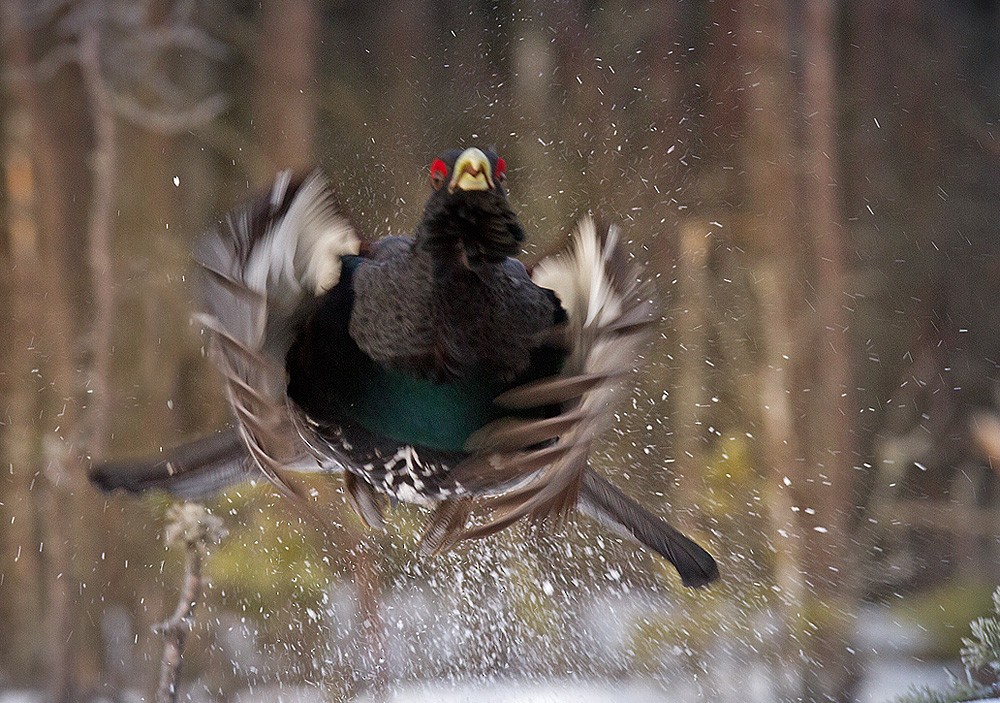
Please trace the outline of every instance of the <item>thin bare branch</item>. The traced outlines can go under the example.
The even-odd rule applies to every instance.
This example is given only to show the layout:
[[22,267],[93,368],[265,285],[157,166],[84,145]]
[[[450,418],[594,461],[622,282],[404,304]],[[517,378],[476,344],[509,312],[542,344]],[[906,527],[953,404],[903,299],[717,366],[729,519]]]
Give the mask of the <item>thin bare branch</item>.
[[3,72],[3,78],[5,82],[32,80],[42,82],[49,80],[55,77],[60,70],[66,66],[79,61],[79,47],[76,43],[60,44],[33,64],[23,67],[15,67]]
[[229,100],[222,94],[216,94],[202,100],[188,108],[175,111],[167,111],[143,105],[130,96],[115,94],[112,98],[116,112],[130,122],[146,129],[168,135],[189,131],[208,125],[224,111]]
[[92,157],[93,171],[92,199],[88,225],[88,249],[92,292],[94,299],[94,317],[92,325],[92,342],[93,366],[91,378],[92,396],[89,415],[91,436],[89,446],[92,458],[104,457],[109,435],[110,407],[109,394],[114,305],[113,267],[111,258],[112,222],[117,190],[117,128],[109,91],[102,75],[100,59],[100,34],[96,26],[89,26],[80,37],[80,65],[86,87],[94,125],[95,139]]
[[169,545],[183,544],[185,551],[185,573],[179,598],[171,617],[155,628],[163,635],[165,641],[161,664],[159,683],[155,696],[156,703],[176,703],[184,648],[187,636],[192,627],[194,610],[202,591],[202,567],[208,545],[219,542],[226,534],[221,520],[213,515],[204,507],[195,503],[185,503],[172,506],[168,514],[169,521],[165,531],[165,539]]

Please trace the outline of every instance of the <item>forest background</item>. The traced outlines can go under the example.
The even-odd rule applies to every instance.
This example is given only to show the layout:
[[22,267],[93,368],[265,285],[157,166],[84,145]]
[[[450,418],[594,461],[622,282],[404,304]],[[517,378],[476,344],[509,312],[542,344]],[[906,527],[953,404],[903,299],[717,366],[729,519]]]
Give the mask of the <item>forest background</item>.
[[654,273],[664,315],[629,407],[593,462],[642,501],[706,542],[720,558],[723,582],[704,593],[684,593],[663,565],[581,521],[547,535],[526,528],[431,561],[415,555],[411,513],[400,509],[386,537],[368,535],[346,509],[338,480],[316,481],[335,528],[320,531],[263,488],[231,492],[211,503],[231,533],[208,558],[209,584],[188,653],[184,689],[197,700],[228,700],[253,687],[307,685],[326,692],[384,691],[410,681],[510,675],[548,678],[585,670],[747,701],[745,683],[761,672],[771,699],[851,700],[877,652],[859,645],[859,623],[871,607],[908,611],[931,634],[928,656],[955,656],[960,626],[984,610],[1000,573],[997,502],[1000,237],[1000,8],[986,0],[597,2],[260,0],[3,0],[2,6],[2,191],[0,201],[0,687],[43,690],[48,701],[123,700],[154,685],[161,642],[150,632],[175,603],[182,558],[161,541],[167,498],[107,498],[86,483],[92,461],[148,453],[226,425],[225,399],[189,315],[195,291],[191,244],[223,212],[286,167],[325,169],[361,230],[371,237],[412,231],[427,193],[427,166],[437,153],[456,145],[493,144],[509,163],[509,191],[530,235],[526,259],[562,240],[577,215],[595,208],[613,217]]

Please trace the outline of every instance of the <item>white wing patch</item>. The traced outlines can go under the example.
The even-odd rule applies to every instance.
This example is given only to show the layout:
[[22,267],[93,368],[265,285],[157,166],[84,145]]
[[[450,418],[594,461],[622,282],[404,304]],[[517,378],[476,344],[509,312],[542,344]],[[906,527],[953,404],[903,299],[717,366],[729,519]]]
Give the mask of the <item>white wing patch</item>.
[[[255,246],[246,267],[246,283],[250,288],[266,295],[269,301],[283,307],[299,300],[306,294],[317,296],[329,290],[339,282],[342,256],[358,254],[361,243],[348,221],[336,213],[325,177],[318,171],[309,176],[295,195],[284,215]],[[284,172],[276,179],[271,195],[272,205],[276,207],[283,201],[290,182],[290,172]]]
[[578,223],[571,240],[571,244],[565,252],[545,259],[535,267],[532,278],[536,285],[553,290],[559,298],[571,322],[575,324],[603,326],[620,316],[622,308],[622,297],[613,285],[609,270],[610,256],[617,248],[618,230],[613,226],[609,229],[606,239],[602,242],[592,216],[585,216]]

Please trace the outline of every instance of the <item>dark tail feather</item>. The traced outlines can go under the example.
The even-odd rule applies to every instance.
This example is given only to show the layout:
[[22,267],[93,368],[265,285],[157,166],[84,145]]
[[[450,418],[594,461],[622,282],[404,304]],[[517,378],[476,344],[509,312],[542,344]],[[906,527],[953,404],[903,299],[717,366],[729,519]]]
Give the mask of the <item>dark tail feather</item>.
[[198,499],[216,492],[230,485],[251,479],[255,474],[247,468],[247,454],[242,440],[234,429],[229,429],[174,448],[154,458],[142,460],[129,460],[103,463],[91,468],[90,481],[105,492],[112,492],[119,489],[136,494],[151,490],[162,490],[185,499]]
[[664,521],[651,513],[591,470],[587,468],[582,483],[578,506],[582,511],[622,536],[629,538],[658,553],[671,562],[677,570],[685,587],[702,587],[717,579],[719,575],[717,563],[707,551]]

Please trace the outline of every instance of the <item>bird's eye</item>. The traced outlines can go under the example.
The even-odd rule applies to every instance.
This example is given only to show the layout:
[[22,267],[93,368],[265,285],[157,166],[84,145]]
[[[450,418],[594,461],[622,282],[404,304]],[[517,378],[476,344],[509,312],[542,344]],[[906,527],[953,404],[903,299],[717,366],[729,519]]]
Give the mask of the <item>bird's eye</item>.
[[503,182],[506,178],[506,165],[505,161],[502,157],[498,157],[494,175],[495,180],[499,182]]
[[436,159],[432,164],[430,168],[430,178],[432,186],[437,190],[442,187],[448,174],[448,167],[442,159]]

